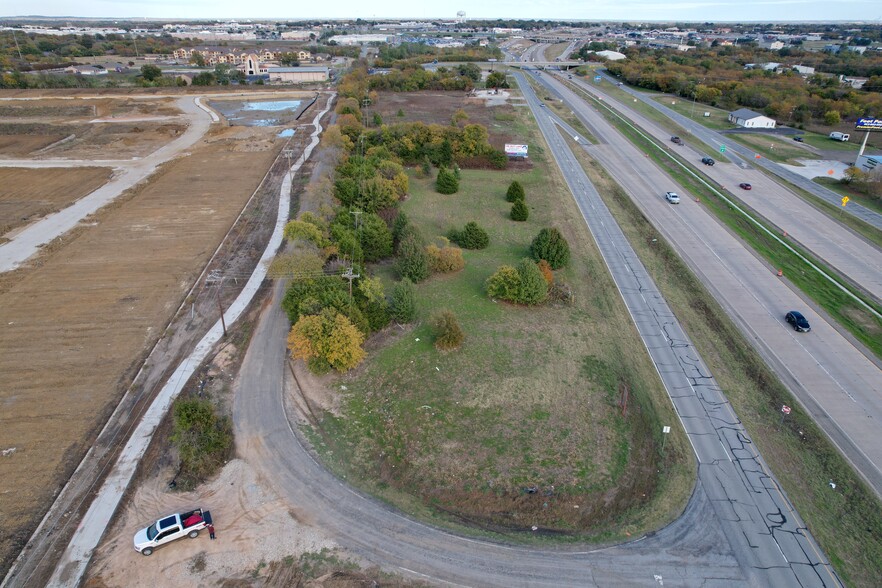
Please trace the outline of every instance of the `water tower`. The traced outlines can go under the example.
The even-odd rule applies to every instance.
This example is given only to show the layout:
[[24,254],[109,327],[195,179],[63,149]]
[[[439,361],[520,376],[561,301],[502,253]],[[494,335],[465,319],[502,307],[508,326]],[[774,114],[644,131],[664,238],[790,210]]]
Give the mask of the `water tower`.
[[466,12],[462,10],[461,10],[457,12],[457,16],[458,22],[462,23],[465,22],[466,18]]

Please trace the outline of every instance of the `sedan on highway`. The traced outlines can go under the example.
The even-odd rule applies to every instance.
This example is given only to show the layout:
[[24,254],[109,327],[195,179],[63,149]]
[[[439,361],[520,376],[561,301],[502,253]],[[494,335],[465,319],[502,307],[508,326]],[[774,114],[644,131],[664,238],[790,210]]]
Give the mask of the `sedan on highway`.
[[672,136],[670,140],[674,143],[677,144],[682,144],[682,141],[680,137],[676,136]]
[[665,197],[668,202],[672,204],[677,204],[680,202],[680,198],[678,194],[674,192],[666,192]]
[[794,138],[793,136],[793,140],[797,142],[804,142],[804,140],[802,136],[795,136]]
[[715,162],[712,158],[708,157],[703,157],[701,161],[704,165],[712,166],[716,163]]
[[741,183],[740,182],[739,187],[745,190],[750,190],[752,189],[752,185],[749,183]]
[[811,328],[806,318],[798,311],[790,311],[785,316],[785,321],[789,324],[798,332],[809,332]]

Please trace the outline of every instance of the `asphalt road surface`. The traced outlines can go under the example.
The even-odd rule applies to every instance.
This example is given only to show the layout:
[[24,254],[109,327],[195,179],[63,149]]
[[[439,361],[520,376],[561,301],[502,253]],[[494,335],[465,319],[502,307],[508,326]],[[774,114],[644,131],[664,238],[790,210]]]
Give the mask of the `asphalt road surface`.
[[[600,141],[597,145],[582,144],[584,149],[612,175],[701,280],[802,405],[795,410],[807,410],[878,494],[882,495],[882,410],[882,369],[822,314],[818,312],[768,266],[751,252],[709,213],[607,122],[593,105],[588,104],[552,76],[544,75],[535,78],[566,102]],[[802,310],[812,326],[812,333],[796,333],[783,320],[785,313],[792,309]],[[667,204],[662,194],[670,189],[684,196],[678,206]]]
[[539,118],[540,126],[599,244],[681,418],[699,461],[699,481],[683,517],[653,535],[621,546],[597,550],[538,550],[464,538],[418,523],[347,486],[318,464],[286,417],[283,376],[288,323],[278,304],[284,292],[279,284],[257,327],[241,369],[233,410],[238,452],[282,495],[346,549],[383,568],[441,584],[495,586],[663,585],[666,579],[669,585],[839,586],[840,582],[777,484],[722,394],[569,150],[535,96],[527,89],[527,101]]
[[[787,240],[795,241],[835,268],[851,282],[878,300],[882,300],[882,252],[875,246],[756,168],[753,164],[747,165],[736,156],[735,163],[716,162],[715,166],[706,166],[700,163],[705,154],[690,145],[690,136],[683,136],[684,143],[681,147],[670,142],[670,132],[633,109],[626,103],[614,100],[591,82],[574,78],[573,83],[598,96],[663,145],[691,162],[699,171],[730,191],[746,205],[779,229],[781,236],[786,232]],[[720,139],[727,142],[726,156],[737,150],[731,140],[713,132]],[[753,185],[750,191],[742,190],[738,185],[745,182]],[[709,146],[718,148],[719,142],[710,142]],[[664,106],[665,114],[673,111]],[[815,188],[826,190],[810,182]]]
[[[763,167],[792,184],[804,189],[809,192],[835,206],[841,206],[842,196],[766,158],[756,159],[754,151],[735,142],[721,134],[689,119],[655,100],[658,94],[649,95],[623,86],[621,89],[664,114],[686,129],[691,134],[717,150],[721,144],[726,146],[726,156],[735,159],[739,156],[746,163]],[[845,212],[858,218],[882,230],[882,215],[851,201],[845,208]],[[612,83],[619,83],[616,79],[601,73],[602,79]]]

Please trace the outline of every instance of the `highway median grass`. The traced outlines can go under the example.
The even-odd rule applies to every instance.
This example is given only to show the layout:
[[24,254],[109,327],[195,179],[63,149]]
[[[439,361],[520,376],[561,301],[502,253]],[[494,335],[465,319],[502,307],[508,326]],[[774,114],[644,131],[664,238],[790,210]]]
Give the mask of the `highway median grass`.
[[[850,586],[872,587],[878,585],[878,575],[882,565],[882,505],[874,493],[855,472],[808,414],[797,408],[782,422],[780,405],[799,406],[786,388],[747,341],[712,296],[622,189],[579,147],[576,153],[586,171],[707,364],[741,420],[798,511],[846,584]],[[835,480],[835,490],[828,484]]]

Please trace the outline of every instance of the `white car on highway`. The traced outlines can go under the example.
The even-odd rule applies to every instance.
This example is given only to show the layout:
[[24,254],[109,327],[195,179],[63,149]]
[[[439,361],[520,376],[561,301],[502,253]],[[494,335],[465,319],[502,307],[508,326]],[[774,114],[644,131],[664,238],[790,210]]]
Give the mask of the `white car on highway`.
[[680,198],[678,194],[674,192],[669,191],[665,193],[665,197],[668,202],[672,204],[677,204],[680,202]]

